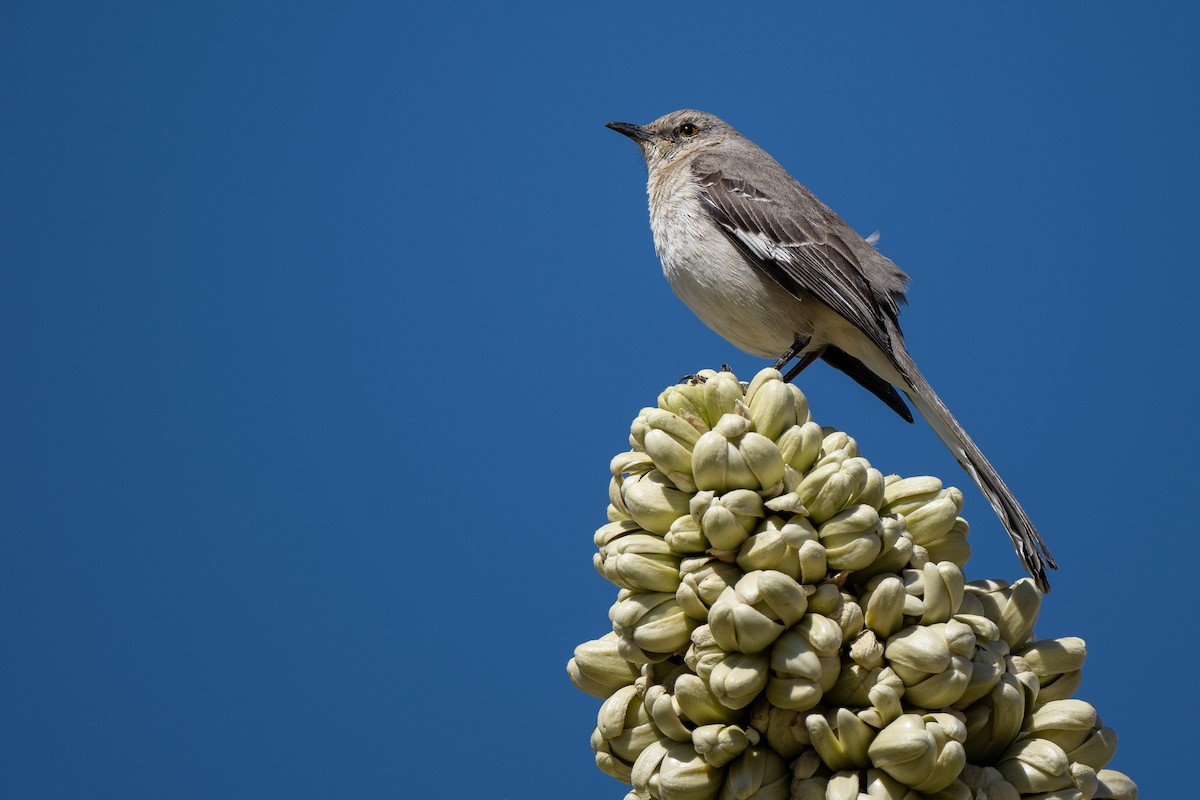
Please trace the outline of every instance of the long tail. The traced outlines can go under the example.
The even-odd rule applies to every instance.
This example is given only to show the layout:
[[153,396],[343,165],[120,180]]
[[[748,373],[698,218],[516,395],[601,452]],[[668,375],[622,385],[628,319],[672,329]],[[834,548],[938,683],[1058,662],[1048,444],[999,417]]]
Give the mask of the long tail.
[[1046,568],[1058,568],[1045,543],[1028,516],[994,468],[910,360],[905,369],[913,389],[902,387],[913,404],[988,499],[1005,527],[1019,558],[1042,592],[1051,590],[1046,575]]

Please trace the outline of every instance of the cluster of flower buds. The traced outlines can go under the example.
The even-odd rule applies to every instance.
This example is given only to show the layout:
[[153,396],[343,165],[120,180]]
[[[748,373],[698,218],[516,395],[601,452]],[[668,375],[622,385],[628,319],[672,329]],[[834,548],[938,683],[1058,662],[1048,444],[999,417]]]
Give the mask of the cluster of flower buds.
[[931,477],[885,476],[863,459],[853,438],[812,422],[805,397],[774,370],[763,370],[746,386],[728,372],[707,372],[663,392],[656,407],[643,409],[631,427],[631,450],[612,459],[608,522],[596,532],[595,568],[621,590],[609,613],[612,631],[577,648],[566,669],[578,688],[603,700],[591,741],[600,770],[632,786],[626,800],[918,800],[1019,800],[1133,800],[1137,788],[1124,774],[1105,768],[1116,748],[1116,737],[1087,702],[1073,698],[1086,652],[1081,638],[1034,639],[1041,597],[1030,580],[966,582],[963,571],[970,554],[960,492]]

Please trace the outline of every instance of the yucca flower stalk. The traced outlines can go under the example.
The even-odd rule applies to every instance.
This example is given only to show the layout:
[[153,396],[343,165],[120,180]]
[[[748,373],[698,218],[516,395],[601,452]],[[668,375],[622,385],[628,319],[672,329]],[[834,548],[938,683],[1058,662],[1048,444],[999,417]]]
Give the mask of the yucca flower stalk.
[[591,741],[599,768],[631,787],[626,800],[920,800],[1019,800],[1133,800],[1138,792],[1130,778],[1106,767],[1116,748],[1116,737],[1087,702],[1074,698],[1087,648],[1077,637],[1037,640],[1033,633],[1042,597],[1030,579],[967,581],[963,572],[970,554],[961,492],[932,477],[885,476],[862,457],[854,438],[813,422],[804,394],[769,368],[744,385],[730,372],[706,371],[665,391],[632,422],[629,451],[612,459],[607,523],[595,533],[595,568],[620,589],[608,615],[612,631],[577,647],[566,669],[578,688],[603,700]]

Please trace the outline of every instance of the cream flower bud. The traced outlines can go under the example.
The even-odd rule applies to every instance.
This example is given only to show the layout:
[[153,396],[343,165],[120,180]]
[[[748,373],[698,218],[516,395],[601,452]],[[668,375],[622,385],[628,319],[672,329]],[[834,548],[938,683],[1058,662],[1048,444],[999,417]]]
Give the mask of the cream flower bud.
[[802,584],[814,583],[825,578],[827,571],[826,549],[820,545],[818,532],[804,516],[797,515],[786,518],[772,515],[757,526],[756,532],[743,542],[736,556],[737,564],[746,571],[769,569],[785,573]]
[[965,579],[958,566],[950,562],[926,563],[922,569],[909,569],[904,572],[905,588],[907,594],[921,599],[920,624],[928,624],[947,621],[958,612],[964,592]]
[[826,427],[822,429],[823,436],[820,455],[817,466],[827,463],[841,462],[847,459],[859,457],[860,453],[856,442],[849,434],[831,427]]
[[608,633],[599,639],[583,643],[575,648],[573,658],[568,662],[567,671],[572,682],[583,691],[596,697],[607,698],[619,689],[633,684],[640,672],[639,666],[626,661],[618,652],[618,640],[615,633]]
[[596,764],[607,774],[625,781],[630,779],[630,768],[641,753],[650,745],[658,741],[659,735],[649,713],[633,685],[618,690],[603,703],[598,713],[597,726],[592,737],[592,746],[596,753]]
[[1053,742],[1069,753],[1084,744],[1097,726],[1098,718],[1095,708],[1087,702],[1077,699],[1054,700],[1040,706],[1026,719],[1023,729],[1027,734]]
[[899,478],[899,476],[890,475],[885,478],[885,490],[883,503],[880,509],[882,513],[894,513],[906,516],[937,497],[944,485],[938,478],[930,476],[922,476],[906,478]]
[[727,588],[709,610],[709,625],[715,641],[725,650],[755,653],[765,649],[788,627],[800,619],[806,613],[808,592],[793,579],[782,573],[769,570],[749,572],[733,587]]
[[697,425],[695,417],[687,417],[662,408],[648,408],[643,409],[638,419],[643,421],[647,435],[652,430],[659,431],[669,436],[690,452],[702,433],[708,429],[705,425]]
[[808,416],[807,401],[797,404],[796,397],[790,384],[784,382],[777,370],[762,370],[753,379],[747,389],[745,401],[756,431],[769,439],[776,440],[789,428],[806,422]]
[[[976,764],[994,763],[1013,742],[1021,730],[1027,710],[1031,710],[1036,700],[1038,691],[1035,677],[1026,667],[1024,672],[1006,672],[989,693],[966,709],[965,713],[968,736],[966,747],[969,759]],[[1015,667],[1017,662],[1009,662]]]
[[1074,781],[1069,768],[1070,762],[1062,748],[1050,741],[1038,738],[1018,740],[1003,753],[996,765],[1007,781],[1024,794],[1035,794],[1056,791],[1073,787]]
[[810,519],[817,524],[828,520],[847,506],[853,497],[861,493],[867,486],[869,467],[865,459],[855,457],[839,462],[829,462],[815,468],[804,477],[794,490],[808,511]]
[[707,620],[709,609],[725,589],[734,585],[745,574],[735,565],[710,556],[683,559],[680,566],[680,584],[676,592],[676,597],[684,611],[690,616],[701,621]]
[[1096,794],[1093,796],[1093,800],[1137,800],[1137,787],[1126,775],[1118,771],[1105,769],[1097,771],[1098,786]]
[[905,714],[895,720],[880,732],[870,745],[868,753],[872,764],[918,792],[927,793],[939,791],[953,784],[966,762],[966,754],[963,746],[967,733],[964,724],[951,714],[932,713],[923,715]]
[[692,450],[691,466],[695,484],[699,489],[723,492],[738,488],[756,490],[768,490],[782,485],[784,474],[784,461],[778,446],[769,438],[753,431],[751,420],[738,414],[725,414],[712,430],[701,435]]
[[707,624],[701,624],[694,629],[691,636],[691,644],[685,653],[684,658],[685,664],[689,667],[700,677],[706,680],[715,666],[728,653],[718,645],[711,632],[711,627]]
[[701,533],[716,550],[735,552],[765,514],[761,496],[755,492],[747,489],[736,489],[718,496],[710,491],[699,492],[690,499],[689,509],[691,514],[698,522]]
[[841,644],[841,629],[837,624],[823,616],[810,613],[782,634],[772,647],[770,660],[771,676],[767,684],[766,697],[774,707],[806,711],[816,706],[824,692],[832,688],[840,673],[839,651]]
[[685,654],[685,663],[706,683],[713,696],[722,706],[732,709],[742,709],[755,699],[765,687],[768,679],[769,657],[767,653],[746,654],[728,651],[722,648],[713,637],[710,625],[701,625],[692,633],[692,643]]
[[630,781],[639,797],[660,800],[712,800],[716,797],[724,778],[724,770],[708,763],[689,743],[677,742],[655,742],[644,750],[633,765]]
[[890,667],[867,667],[850,661],[842,665],[838,679],[830,690],[825,694],[824,700],[832,704],[860,708],[872,706],[870,693],[876,686],[883,685],[888,686],[899,695],[903,695],[905,688],[904,683]]
[[971,553],[971,549],[967,539],[969,532],[969,525],[965,519],[958,517],[949,530],[939,538],[919,546],[924,548],[927,552],[930,560],[936,562],[951,562],[962,568],[969,560]]
[[1006,671],[1007,644],[1001,641],[980,640],[977,634],[975,652],[973,656],[969,682],[963,694],[954,705],[955,708],[964,709],[990,693]]
[[909,566],[915,566],[912,562],[914,547],[911,536],[904,527],[903,519],[897,515],[880,516],[880,526],[879,535],[881,542],[881,552],[871,564],[861,570],[855,570],[855,578],[860,581],[878,575],[888,573],[899,573]]
[[868,754],[869,747],[879,732],[865,723],[849,709],[842,707],[822,713],[811,713],[804,719],[812,744],[826,767],[832,771],[866,768],[872,764]]
[[751,654],[734,652],[727,653],[713,665],[707,679],[711,691],[720,703],[732,709],[742,709],[755,700],[766,686],[769,678],[768,656],[766,652]]
[[712,546],[700,529],[699,523],[690,513],[679,517],[671,523],[670,528],[663,536],[664,540],[674,552],[682,554],[697,554],[704,553]]
[[905,700],[922,708],[944,708],[952,705],[960,699],[970,681],[975,644],[974,634],[968,626],[953,620],[925,626],[911,626],[890,637],[886,646],[885,655],[890,666],[905,684]]
[[[751,743],[751,738],[744,729],[735,725],[711,724],[696,728],[691,737],[691,741],[695,750],[712,766],[721,767],[727,764],[747,749]],[[756,741],[758,733],[753,733]]]
[[852,640],[848,654],[854,663],[868,669],[876,669],[884,666],[884,645],[873,630],[864,630]]
[[967,798],[986,798],[986,800],[1020,800],[1020,793],[1011,784],[1007,782],[999,771],[992,767],[981,767],[968,763],[963,769],[959,779],[972,791]]
[[729,764],[724,783],[719,796],[720,800],[788,800],[791,777],[786,764],[781,757],[769,748],[749,747]]
[[838,586],[832,583],[824,583],[817,586],[809,598],[809,611],[823,615],[836,622],[842,630],[843,644],[849,642],[863,630],[864,622],[863,610],[853,595],[839,590]]
[[738,710],[722,704],[713,692],[706,681],[697,674],[685,673],[677,676],[673,689],[672,700],[675,711],[693,725],[705,725],[715,723],[726,723],[738,718]]
[[861,603],[864,609],[864,623],[868,629],[875,632],[879,637],[886,639],[896,633],[904,626],[903,613],[906,592],[903,581],[896,575],[879,575],[868,581],[861,597]]
[[1082,678],[1081,670],[1087,653],[1085,641],[1078,637],[1062,637],[1054,639],[1039,640],[1015,649],[1015,654],[1020,656],[1037,677],[1041,688],[1038,697],[1041,702],[1068,698],[1077,690]]
[[755,728],[761,732],[768,746],[786,759],[794,759],[806,752],[811,753],[808,749],[810,742],[804,722],[805,715],[797,712],[768,705],[761,707],[761,721],[756,717]]
[[1002,581],[980,581],[969,583],[968,590],[978,599],[984,615],[996,622],[1000,629],[1000,635],[1014,650],[1024,644],[1032,633],[1040,611],[1041,595],[1030,578],[1023,578],[1010,585]]
[[618,601],[610,608],[609,616],[618,639],[618,651],[626,660],[636,663],[652,663],[664,660],[686,648],[696,621],[685,614],[673,593],[645,592],[632,592],[623,589],[618,596]]
[[597,529],[593,537],[594,544],[599,548],[623,536],[636,533],[646,533],[642,528],[630,519],[627,518],[609,522]]
[[[793,783],[792,789],[791,800],[830,800],[828,789],[831,778],[825,777],[811,777]],[[834,800],[858,800],[858,795],[844,795],[840,797],[835,797]]]
[[907,527],[915,543],[927,546],[949,532],[962,509],[963,499],[961,491],[952,487],[943,490],[919,506],[904,514]]
[[802,544],[809,536],[815,541],[817,537],[815,529],[803,517],[796,517],[794,522],[785,521],[782,517],[772,516],[764,520],[740,546],[736,557],[737,563],[743,570],[749,571],[769,569],[785,573],[794,579],[800,579],[801,568],[797,546],[792,546],[784,535],[783,530],[790,527],[793,533],[792,539]]
[[657,404],[660,409],[676,414],[694,426],[701,432],[706,431],[709,427],[704,418],[703,400],[700,387],[696,384],[683,383],[671,386],[664,390],[657,398]]
[[786,465],[801,474],[806,473],[811,467],[819,454],[823,434],[819,425],[811,421],[806,423],[792,426],[783,432],[776,440],[782,457]]
[[667,432],[656,429],[648,429],[643,438],[642,447],[653,460],[656,467],[667,476],[676,487],[685,492],[695,491],[697,487],[692,472],[692,451],[688,446]]
[[[858,782],[856,779],[852,787],[848,786],[845,794],[837,796],[838,800],[892,800],[911,800],[914,792],[906,785],[879,769],[871,769],[861,773],[839,773],[831,782],[835,782],[845,776],[852,776],[856,778],[861,774],[865,779],[862,793],[858,795]],[[958,796],[950,794],[943,798],[940,793],[927,795],[925,797],[937,797],[937,800],[957,800]],[[962,796],[962,800],[970,800],[969,793]],[[857,793],[850,794],[851,789]]]
[[1086,740],[1073,749],[1066,752],[1072,762],[1085,764],[1097,770],[1101,770],[1114,756],[1117,746],[1117,736],[1114,729],[1106,727],[1100,727],[1097,720],[1097,727],[1090,732]]
[[662,537],[641,533],[627,533],[601,546],[593,560],[598,572],[619,587],[636,591],[661,592],[675,592],[680,582],[679,572],[681,557],[672,551]]
[[644,473],[636,473],[615,477],[614,481],[619,492],[620,500],[630,517],[648,532],[662,535],[666,533],[677,517],[688,513],[691,495],[680,490],[659,470],[653,469]]
[[827,519],[817,529],[821,544],[824,548],[829,569],[838,571],[862,569],[870,565],[882,550],[881,527],[878,511],[870,505],[861,504],[849,507]]
[[672,694],[663,684],[655,683],[646,686],[643,681],[643,701],[657,729],[663,736],[678,741],[690,742],[692,730],[679,707],[675,703]]
[[724,415],[737,413],[739,406],[744,406],[744,396],[741,385],[735,376],[729,372],[713,372],[710,376],[706,370],[699,373],[705,377],[705,382],[698,387],[703,398],[705,412],[704,417],[710,428],[715,428],[718,422]]

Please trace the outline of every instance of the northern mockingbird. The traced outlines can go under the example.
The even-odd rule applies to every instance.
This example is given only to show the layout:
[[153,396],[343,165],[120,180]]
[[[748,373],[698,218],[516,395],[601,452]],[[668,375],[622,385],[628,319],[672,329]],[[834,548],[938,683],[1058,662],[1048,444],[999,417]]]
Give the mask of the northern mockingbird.
[[784,170],[772,157],[714,115],[681,109],[645,126],[613,121],[606,126],[634,140],[647,163],[650,220],[655,248],[673,290],[705,324],[743,351],[775,359],[778,370],[797,358],[788,380],[818,357],[851,376],[909,422],[914,420],[898,390],[908,398],[987,497],[1007,531],[1020,560],[1043,592],[1049,590],[1046,567],[1058,568],[1040,535],[1003,480],[923,377],[905,347],[898,319],[909,277]]

